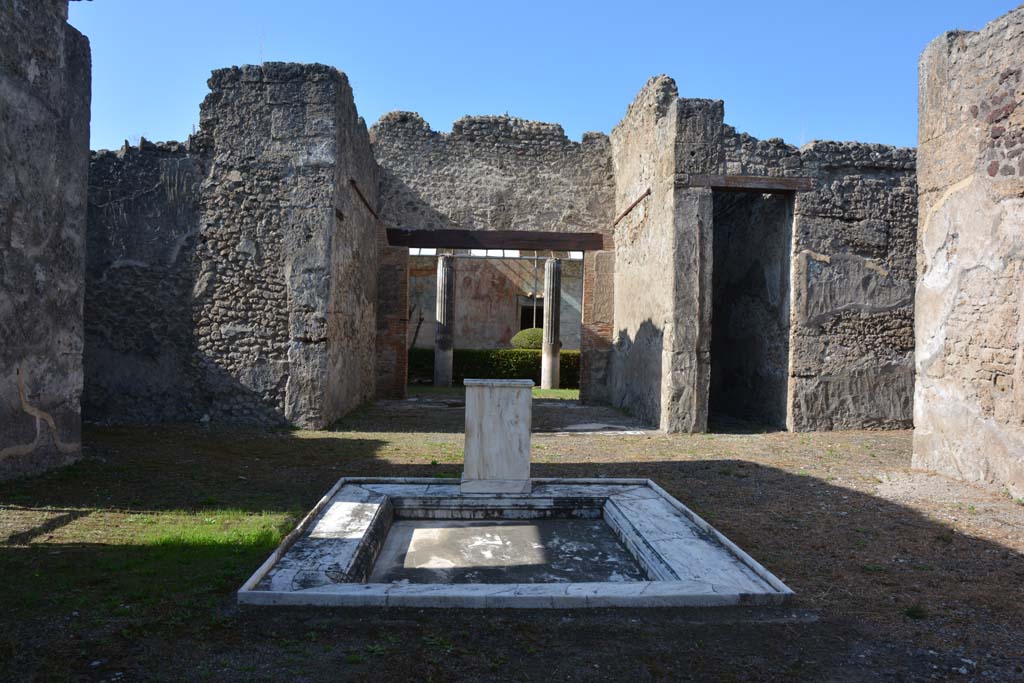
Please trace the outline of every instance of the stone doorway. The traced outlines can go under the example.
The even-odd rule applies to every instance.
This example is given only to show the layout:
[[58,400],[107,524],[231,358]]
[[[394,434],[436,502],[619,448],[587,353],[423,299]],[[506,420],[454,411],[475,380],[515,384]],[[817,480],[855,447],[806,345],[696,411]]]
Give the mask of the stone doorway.
[[789,373],[790,319],[790,268],[794,218],[794,195],[790,193],[764,194],[753,192],[714,192],[711,366],[709,401],[710,429],[714,431],[742,428],[743,423],[777,429],[786,429]]

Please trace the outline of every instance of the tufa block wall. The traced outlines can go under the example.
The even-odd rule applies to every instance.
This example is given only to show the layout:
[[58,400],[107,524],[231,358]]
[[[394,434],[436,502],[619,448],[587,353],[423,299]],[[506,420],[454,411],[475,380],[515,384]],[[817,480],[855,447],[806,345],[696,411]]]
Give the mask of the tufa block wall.
[[36,0],[30,3],[0,2],[0,198],[0,350],[0,479],[34,473],[72,461],[80,454],[83,332],[83,298],[91,68],[89,41],[67,24],[67,0]]
[[916,366],[913,465],[973,481],[993,482],[1008,488],[1015,497],[1024,496],[1024,229],[1024,35],[1024,8],[1018,8],[976,32],[950,32],[929,43],[919,63],[919,238],[917,244],[918,283],[915,308]]

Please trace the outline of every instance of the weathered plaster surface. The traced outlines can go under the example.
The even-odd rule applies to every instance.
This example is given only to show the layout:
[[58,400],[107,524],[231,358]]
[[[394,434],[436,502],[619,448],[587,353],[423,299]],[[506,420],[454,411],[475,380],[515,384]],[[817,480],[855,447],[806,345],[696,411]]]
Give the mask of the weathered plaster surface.
[[[796,194],[792,230],[789,338],[788,425],[792,430],[902,428],[909,427],[912,413],[914,248],[917,223],[915,150],[870,144],[815,141],[799,149],[779,139],[761,140],[725,127],[725,167],[728,173],[779,176],[808,176],[815,180],[815,190]],[[764,210],[775,199],[747,194],[745,201]]]
[[1024,13],[1022,7],[996,20],[977,33],[950,32],[931,42],[919,63],[919,199],[918,282],[915,311],[916,367],[914,465],[970,480],[997,483],[1024,497],[1024,229]]
[[0,3],[0,249],[0,479],[42,471],[74,460],[80,454],[80,398],[82,390],[83,298],[91,66],[88,40],[67,24],[67,0],[41,0],[29,3]]
[[680,99],[673,80],[662,75],[649,81],[612,133],[616,210],[619,214],[650,189],[649,194],[617,225],[615,234],[614,297],[615,342],[610,362],[610,395],[612,403],[666,431],[705,431],[707,422],[707,401],[710,372],[710,297],[712,202],[711,191],[676,188],[676,173],[711,173],[720,168],[723,106],[720,101]]

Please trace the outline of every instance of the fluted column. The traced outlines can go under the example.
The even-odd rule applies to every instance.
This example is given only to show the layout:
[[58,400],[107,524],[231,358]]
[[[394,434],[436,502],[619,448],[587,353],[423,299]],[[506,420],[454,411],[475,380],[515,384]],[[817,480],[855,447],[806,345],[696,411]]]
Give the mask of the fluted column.
[[560,373],[560,304],[561,282],[561,259],[549,258],[545,264],[543,333],[541,387],[545,389],[559,389]]
[[454,258],[450,255],[440,255],[437,260],[436,293],[436,314],[434,364],[434,387],[448,387],[452,386],[453,370],[453,335],[454,313],[455,281]]

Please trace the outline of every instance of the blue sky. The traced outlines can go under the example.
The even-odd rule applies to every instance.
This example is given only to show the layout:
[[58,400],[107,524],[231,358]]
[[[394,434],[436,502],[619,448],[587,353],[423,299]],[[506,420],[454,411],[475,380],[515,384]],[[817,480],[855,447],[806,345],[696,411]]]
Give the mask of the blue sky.
[[370,125],[388,110],[418,110],[435,130],[448,131],[453,120],[467,114],[502,114],[561,123],[572,140],[589,130],[609,132],[648,77],[665,72],[676,79],[681,96],[725,99],[727,122],[760,138],[781,137],[796,145],[815,139],[856,140],[908,146],[916,145],[916,59],[929,41],[948,29],[976,29],[1019,4],[1010,0],[907,0],[731,2],[479,2],[348,2],[344,0],[99,0],[71,3],[70,22],[91,39],[93,59],[92,148],[117,148],[125,139],[182,140],[198,125],[198,110],[212,68],[265,61],[323,62],[348,73],[358,108]]

